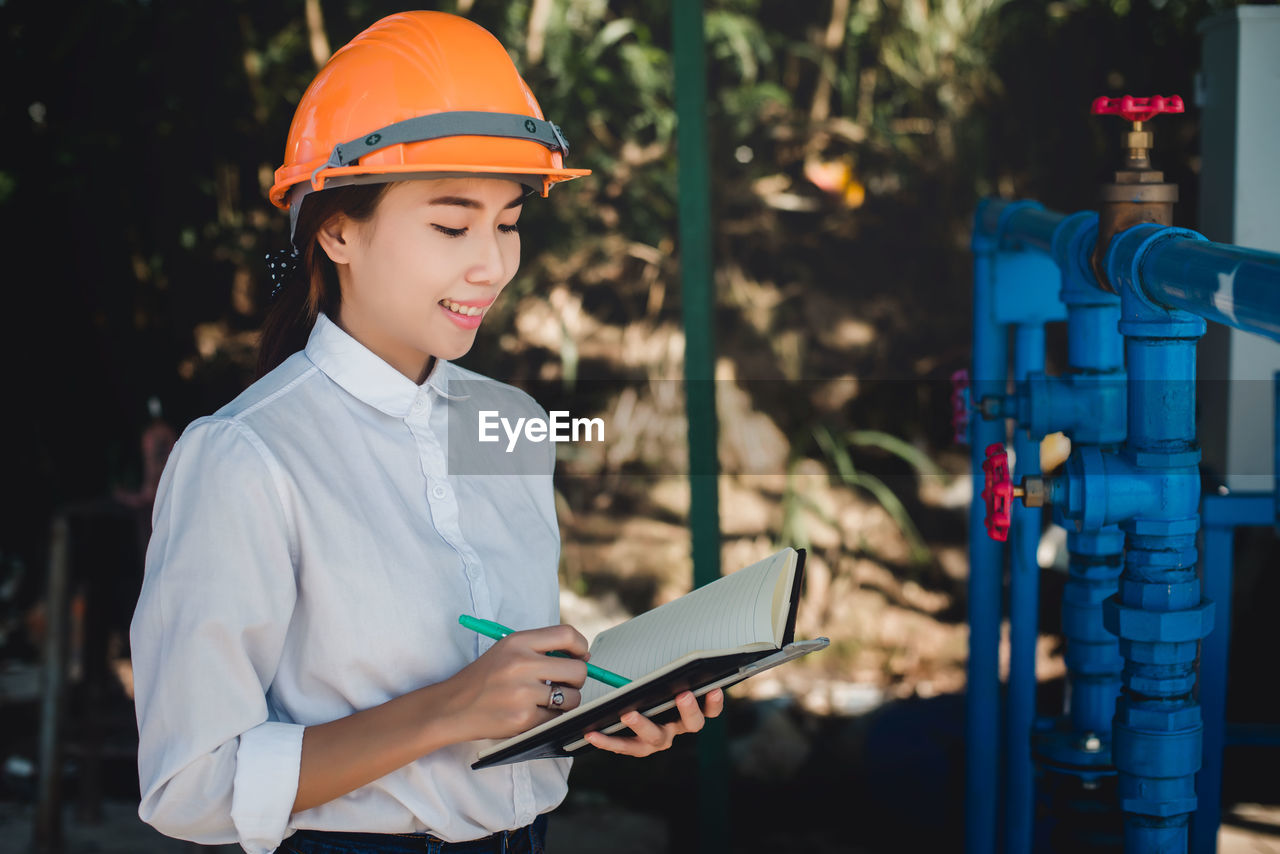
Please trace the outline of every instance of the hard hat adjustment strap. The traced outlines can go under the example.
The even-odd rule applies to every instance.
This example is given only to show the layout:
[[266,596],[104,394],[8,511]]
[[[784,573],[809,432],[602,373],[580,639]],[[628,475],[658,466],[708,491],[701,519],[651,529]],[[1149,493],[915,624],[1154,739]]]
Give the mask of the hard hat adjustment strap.
[[410,143],[455,136],[484,136],[522,139],[536,142],[552,150],[567,154],[569,146],[559,128],[551,122],[524,115],[473,111],[452,111],[421,116],[391,124],[359,138],[335,146],[327,163],[320,168],[336,168],[356,164],[361,157],[392,145]]

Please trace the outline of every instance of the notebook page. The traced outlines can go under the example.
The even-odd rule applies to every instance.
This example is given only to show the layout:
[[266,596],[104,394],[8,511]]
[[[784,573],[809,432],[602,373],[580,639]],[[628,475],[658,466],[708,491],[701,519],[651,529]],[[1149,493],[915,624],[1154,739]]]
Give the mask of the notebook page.
[[[776,645],[774,612],[775,592],[794,564],[796,552],[787,549],[601,633],[591,646],[591,663],[632,679],[639,678],[693,651],[727,649],[758,642]],[[589,679],[583,689],[583,703],[588,702],[613,690],[608,686]]]

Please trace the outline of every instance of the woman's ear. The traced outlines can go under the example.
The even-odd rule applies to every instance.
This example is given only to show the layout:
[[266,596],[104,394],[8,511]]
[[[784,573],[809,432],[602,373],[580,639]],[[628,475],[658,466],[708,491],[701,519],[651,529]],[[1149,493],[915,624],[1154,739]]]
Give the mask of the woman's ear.
[[320,227],[316,234],[316,239],[320,246],[332,262],[338,265],[349,264],[351,259],[352,231],[354,223],[348,218],[340,214],[331,218]]

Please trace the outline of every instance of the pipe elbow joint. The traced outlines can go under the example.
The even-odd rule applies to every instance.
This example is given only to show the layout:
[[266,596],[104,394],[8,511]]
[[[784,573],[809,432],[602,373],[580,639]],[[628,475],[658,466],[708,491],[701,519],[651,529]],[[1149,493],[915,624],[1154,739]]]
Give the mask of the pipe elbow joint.
[[1097,240],[1099,216],[1093,211],[1075,213],[1064,219],[1054,234],[1052,255],[1062,273],[1060,298],[1066,306],[1106,306],[1119,304],[1119,297],[1103,288],[1098,281],[1090,262],[1090,258]]
[[1143,264],[1149,252],[1163,241],[1176,238],[1207,241],[1203,235],[1189,229],[1144,223],[1132,227],[1115,236],[1108,247],[1105,258],[1106,275],[1121,298],[1121,332],[1127,336],[1167,338],[1198,338],[1204,334],[1205,323],[1203,319],[1184,311],[1159,304],[1150,298],[1144,285]]

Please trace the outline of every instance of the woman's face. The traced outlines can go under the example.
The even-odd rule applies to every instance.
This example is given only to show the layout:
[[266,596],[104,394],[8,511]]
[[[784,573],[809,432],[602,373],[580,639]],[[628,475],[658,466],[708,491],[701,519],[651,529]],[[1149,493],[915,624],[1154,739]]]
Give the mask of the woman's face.
[[405,181],[392,186],[382,195],[373,217],[362,223],[338,217],[319,231],[320,244],[338,268],[342,304],[336,322],[347,332],[414,382],[424,381],[433,357],[456,360],[470,349],[485,313],[515,274],[519,264],[520,240],[516,226],[526,189],[515,181],[491,178],[446,178]]

